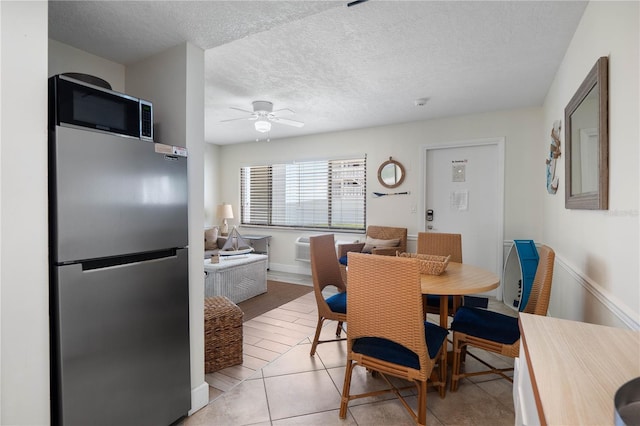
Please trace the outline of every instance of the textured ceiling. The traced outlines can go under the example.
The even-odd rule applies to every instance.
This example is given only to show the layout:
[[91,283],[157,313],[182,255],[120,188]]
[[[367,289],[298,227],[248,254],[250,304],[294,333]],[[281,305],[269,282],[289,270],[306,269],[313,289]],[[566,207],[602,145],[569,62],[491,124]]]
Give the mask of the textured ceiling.
[[[587,2],[525,1],[371,1],[347,8],[346,2],[282,1],[127,1],[49,2],[49,32],[51,38],[116,62],[128,64],[187,41],[205,50],[205,141],[218,144],[245,142],[268,136],[272,139],[506,109],[541,105],[584,10]],[[230,106],[250,110],[253,100],[272,100],[275,109],[290,108],[297,113],[285,117],[305,122],[305,127],[295,128],[276,123],[268,135],[255,132],[252,121],[219,121],[246,116]],[[417,107],[413,102],[418,98],[430,98],[425,106]]]

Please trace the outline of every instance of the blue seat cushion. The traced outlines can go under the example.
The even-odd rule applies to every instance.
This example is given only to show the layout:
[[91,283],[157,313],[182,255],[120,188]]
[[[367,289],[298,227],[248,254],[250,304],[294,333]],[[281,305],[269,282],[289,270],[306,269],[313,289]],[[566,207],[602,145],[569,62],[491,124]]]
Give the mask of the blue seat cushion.
[[[348,266],[348,256],[346,255],[343,256],[339,258],[339,263],[343,265]],[[369,251],[363,251],[359,253],[367,254],[371,254],[371,252]]]
[[347,298],[347,292],[342,292],[331,296],[325,300],[331,310],[331,311],[339,313],[346,314]]
[[463,306],[457,310],[451,325],[452,330],[460,332],[477,337],[505,344],[512,344],[520,338],[520,333],[518,325],[518,318],[479,308],[465,307]]
[[[435,307],[439,308],[440,306],[440,296],[436,295],[427,295],[427,305],[431,307]],[[448,296],[448,309],[451,311],[453,308],[453,296]]]
[[[389,362],[420,370],[419,359],[416,353],[397,343],[387,339],[376,337],[363,337],[358,339],[354,342],[352,350],[357,353],[369,356]],[[425,322],[425,335],[429,356],[433,360],[442,346],[448,334],[447,330],[437,325]]]

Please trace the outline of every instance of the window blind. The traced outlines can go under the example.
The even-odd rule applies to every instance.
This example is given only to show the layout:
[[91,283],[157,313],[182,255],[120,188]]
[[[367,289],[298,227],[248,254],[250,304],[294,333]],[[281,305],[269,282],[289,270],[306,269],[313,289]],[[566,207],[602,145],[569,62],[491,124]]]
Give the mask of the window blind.
[[366,156],[359,158],[309,161],[241,167],[241,224],[252,225],[340,230],[365,230],[366,204]]

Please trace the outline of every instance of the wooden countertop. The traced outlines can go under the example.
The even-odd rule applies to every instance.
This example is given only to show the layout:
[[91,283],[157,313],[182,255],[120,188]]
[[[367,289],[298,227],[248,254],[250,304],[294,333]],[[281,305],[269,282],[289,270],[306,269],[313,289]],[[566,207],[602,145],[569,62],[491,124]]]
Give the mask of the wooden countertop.
[[555,425],[586,424],[614,424],[614,394],[621,385],[634,378],[640,376],[640,331],[635,331],[535,315],[521,313],[519,318],[524,352],[520,356],[526,356],[541,424]]

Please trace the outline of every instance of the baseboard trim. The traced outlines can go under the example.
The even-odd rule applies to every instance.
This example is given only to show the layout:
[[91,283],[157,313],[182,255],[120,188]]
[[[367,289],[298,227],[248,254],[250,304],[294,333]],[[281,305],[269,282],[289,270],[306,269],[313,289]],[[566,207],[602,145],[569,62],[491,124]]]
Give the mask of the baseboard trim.
[[208,383],[205,382],[197,387],[191,390],[191,404],[192,406],[188,413],[189,416],[193,415],[194,413],[208,405],[209,399],[209,387]]
[[638,318],[634,318],[634,313],[616,301],[609,291],[604,289],[592,280],[579,272],[568,262],[560,256],[556,255],[555,259],[557,266],[561,267],[568,274],[581,286],[606,308],[617,318],[630,329],[635,330],[640,330],[640,322]]
[[296,262],[301,264],[299,265],[292,265],[275,263],[271,262],[270,265],[270,270],[273,271],[311,276],[310,263],[306,262]]

